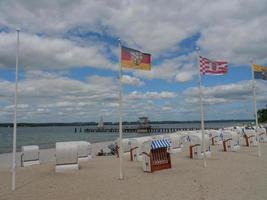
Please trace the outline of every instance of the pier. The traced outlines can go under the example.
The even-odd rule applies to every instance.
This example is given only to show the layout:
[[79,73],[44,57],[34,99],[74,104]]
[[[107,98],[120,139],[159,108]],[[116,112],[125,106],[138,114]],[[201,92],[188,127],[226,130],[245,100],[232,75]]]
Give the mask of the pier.
[[[132,127],[134,128],[125,127],[124,129],[123,127],[123,132],[126,133],[141,133],[139,134],[146,133],[171,133],[179,131],[192,131],[201,130],[198,128],[164,128],[152,127],[145,130],[143,128],[140,132],[140,130],[141,129]],[[114,133],[115,132],[119,132],[119,128],[102,128],[104,129],[95,128],[91,127],[93,128],[87,128],[82,131],[86,133],[101,132],[110,132]],[[212,128],[215,129],[220,129],[218,128]]]

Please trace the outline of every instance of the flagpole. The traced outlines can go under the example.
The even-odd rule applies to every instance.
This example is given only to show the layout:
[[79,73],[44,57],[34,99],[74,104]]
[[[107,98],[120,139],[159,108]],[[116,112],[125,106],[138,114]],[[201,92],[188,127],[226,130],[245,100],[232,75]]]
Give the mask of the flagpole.
[[14,122],[13,129],[13,155],[12,164],[13,162],[12,169],[12,190],[14,191],[16,187],[16,151],[16,144],[17,126],[17,105],[18,87],[18,71],[19,53],[19,35],[20,29],[18,28],[16,29],[17,33],[17,40],[16,57],[16,66],[15,83],[15,89],[14,106],[14,119],[13,124]]
[[199,97],[200,107],[201,123],[202,140],[202,144],[200,145],[202,145],[203,157],[203,165],[205,169],[206,167],[206,157],[205,140],[204,123],[204,119],[203,102],[202,97],[203,93],[202,89],[202,85],[201,81],[202,82],[200,70],[200,62],[199,58],[200,54],[200,50],[197,46],[196,50],[197,52],[198,67],[199,65],[198,69],[199,75]]
[[123,155],[122,138],[122,74],[121,57],[121,41],[122,40],[118,39],[119,47],[119,163],[120,161],[119,168],[120,172],[119,179],[122,180],[124,179],[123,172]]
[[258,129],[259,128],[258,121],[257,109],[256,94],[255,79],[254,75],[253,64],[253,60],[251,60],[251,66],[252,78],[252,82],[253,96],[254,112],[255,120],[256,130],[256,134],[258,141],[257,149],[257,153],[258,157],[261,157],[260,138],[259,140]]

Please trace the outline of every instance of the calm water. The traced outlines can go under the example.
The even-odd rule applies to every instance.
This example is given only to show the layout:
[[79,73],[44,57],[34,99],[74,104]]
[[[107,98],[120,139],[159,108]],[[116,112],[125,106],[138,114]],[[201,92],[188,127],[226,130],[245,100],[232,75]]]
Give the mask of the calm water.
[[[17,150],[20,151],[22,145],[39,145],[40,148],[54,148],[56,142],[65,141],[84,140],[92,143],[108,141],[112,141],[118,138],[119,134],[117,133],[102,132],[94,133],[87,133],[79,132],[80,129],[88,128],[88,126],[81,126],[77,127],[67,126],[61,126],[57,127],[17,127]],[[0,153],[6,153],[12,151],[13,128],[6,128],[0,127]],[[176,124],[161,124],[151,125],[154,127],[158,127],[165,128],[163,127],[182,128],[199,128],[201,124],[197,123],[178,123]],[[208,128],[215,128],[231,126],[238,125],[242,125],[242,123],[224,122],[219,123],[211,122],[204,125]],[[138,137],[148,135],[152,134],[129,133],[124,133],[123,137]],[[79,131],[75,134],[75,128]]]

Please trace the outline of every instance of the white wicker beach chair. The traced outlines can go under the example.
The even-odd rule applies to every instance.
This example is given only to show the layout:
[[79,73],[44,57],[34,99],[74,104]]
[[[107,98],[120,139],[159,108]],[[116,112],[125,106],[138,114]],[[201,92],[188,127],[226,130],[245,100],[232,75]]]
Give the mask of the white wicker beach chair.
[[[131,139],[127,138],[123,138],[122,140],[122,144],[123,152],[124,156],[128,156],[129,158],[131,147]],[[119,158],[119,139],[115,140],[115,142],[117,151],[116,153]]]
[[237,133],[233,131],[225,130],[222,131],[223,146],[223,150],[227,152],[230,151],[235,152],[239,150],[240,148],[240,135]]
[[141,149],[142,153],[142,166],[144,171],[147,172],[153,172],[157,170],[159,170],[171,168],[171,163],[170,152],[169,154],[168,149],[170,146],[170,142],[166,139],[162,139],[158,140],[152,140],[143,142],[140,149]]
[[204,155],[204,150],[205,152],[206,157],[210,157],[211,156],[210,141],[208,136],[206,135],[204,136],[205,140],[205,147],[202,151],[202,146],[201,148],[202,142],[202,136],[200,132],[196,132],[194,133],[190,133],[187,135],[187,139],[190,145],[189,148],[189,157],[192,159],[202,159]]
[[78,161],[87,161],[91,159],[92,159],[92,146],[89,142],[85,141],[69,141],[71,142],[67,142],[75,145],[77,145],[78,155]]
[[246,145],[247,146],[257,146],[257,140],[256,138],[257,134],[255,130],[253,129],[243,129],[244,133],[244,137]]
[[257,130],[257,133],[259,137],[259,142],[263,143],[267,142],[267,133],[265,128],[261,127],[260,126]]
[[169,134],[167,135],[163,138],[169,140],[171,146],[170,147],[170,148],[169,152],[172,153],[176,153],[181,152],[183,146],[182,141],[182,136],[177,134]]
[[131,146],[130,153],[130,160],[133,161],[142,161],[142,155],[141,146],[144,142],[153,140],[150,138],[152,137],[137,137],[139,138],[134,138],[130,139]]
[[77,170],[79,169],[78,156],[78,148],[77,144],[69,142],[57,142],[56,145],[56,172],[62,172],[72,170]]
[[39,146],[35,145],[30,145],[32,146],[22,146],[21,162],[21,166],[24,167],[33,165],[40,164],[39,154],[40,154],[39,150]]
[[217,130],[207,130],[206,133],[208,134],[210,141],[211,145],[222,144],[221,137],[220,138],[221,131]]

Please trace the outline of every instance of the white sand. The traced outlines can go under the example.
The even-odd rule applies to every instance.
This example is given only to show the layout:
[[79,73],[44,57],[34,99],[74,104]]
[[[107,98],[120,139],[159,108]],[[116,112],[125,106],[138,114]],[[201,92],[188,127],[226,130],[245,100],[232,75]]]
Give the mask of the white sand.
[[36,166],[22,168],[18,168],[17,173],[17,191],[11,192],[11,175],[10,171],[4,169],[0,170],[0,200],[54,200],[58,199],[71,200],[144,200],[165,200],[169,199],[194,200],[267,200],[267,143],[261,145],[262,149],[262,158],[257,158],[257,147],[246,147],[242,146],[240,152],[221,152],[222,146],[218,146],[212,147],[213,152],[212,156],[207,162],[207,168],[203,168],[203,164],[202,160],[189,160],[187,147],[184,148],[182,153],[172,154],[172,168],[151,173],[146,173],[142,171],[141,164],[137,162],[130,162],[128,158],[124,158],[125,180],[118,180],[119,172],[119,161],[115,156],[97,157],[90,161],[81,165],[81,170],[68,173],[55,173],[53,162],[43,164]]

